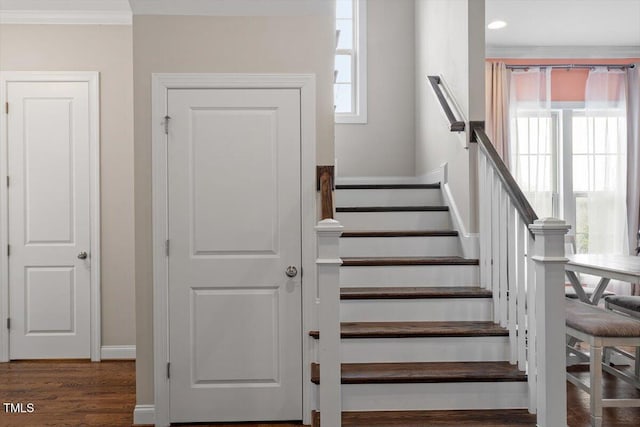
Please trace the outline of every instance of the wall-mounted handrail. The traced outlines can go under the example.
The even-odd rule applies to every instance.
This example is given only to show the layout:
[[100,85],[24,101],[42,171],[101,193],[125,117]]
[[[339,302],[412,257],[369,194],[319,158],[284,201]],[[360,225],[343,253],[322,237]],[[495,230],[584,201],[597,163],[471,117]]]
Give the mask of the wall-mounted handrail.
[[427,76],[427,77],[442,108],[449,123],[450,131],[455,132],[463,132],[465,129],[465,122],[457,118],[448,102],[442,87],[442,82],[440,76]]
[[485,153],[497,176],[501,181],[513,204],[525,224],[533,224],[538,217],[536,213],[526,197],[505,164],[500,157],[483,128],[476,126],[473,130],[480,149]]

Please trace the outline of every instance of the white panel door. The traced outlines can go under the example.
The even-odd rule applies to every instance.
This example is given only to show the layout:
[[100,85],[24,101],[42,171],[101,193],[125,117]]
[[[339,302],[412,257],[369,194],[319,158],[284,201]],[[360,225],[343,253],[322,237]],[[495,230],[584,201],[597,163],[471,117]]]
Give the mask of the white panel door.
[[87,82],[9,82],[7,88],[7,97],[10,107],[8,118],[8,172],[10,179],[8,193],[9,215],[9,284],[11,325],[9,350],[11,359],[68,358],[90,358],[90,269],[89,258],[79,260],[78,255],[90,249],[89,150],[89,90]]
[[301,254],[300,150],[300,92],[292,89],[214,89],[172,90],[168,94],[168,114],[171,118],[168,141],[169,259],[169,330],[171,373],[170,382],[171,422],[296,420],[302,418],[301,274],[289,278],[285,273],[289,265],[300,270]]

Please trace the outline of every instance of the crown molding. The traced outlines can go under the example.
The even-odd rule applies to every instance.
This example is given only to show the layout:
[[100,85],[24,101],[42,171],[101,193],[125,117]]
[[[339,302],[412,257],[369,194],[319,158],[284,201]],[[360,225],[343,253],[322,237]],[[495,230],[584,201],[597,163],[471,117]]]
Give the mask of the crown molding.
[[0,24],[35,24],[81,25],[132,25],[132,15],[130,11],[107,11],[73,10],[0,10]]
[[299,16],[322,15],[331,15],[334,9],[333,2],[325,0],[182,0],[178,1],[170,0],[129,0],[134,15],[179,15],[202,16]]
[[640,46],[495,46],[487,45],[485,54],[487,58],[542,58],[546,59],[557,58],[640,58]]

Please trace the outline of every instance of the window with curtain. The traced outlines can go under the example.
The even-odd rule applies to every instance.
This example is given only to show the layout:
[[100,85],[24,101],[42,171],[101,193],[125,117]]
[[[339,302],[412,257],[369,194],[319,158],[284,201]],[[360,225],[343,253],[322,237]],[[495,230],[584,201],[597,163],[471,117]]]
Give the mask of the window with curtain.
[[573,227],[576,253],[627,253],[628,243],[626,225],[626,150],[627,142],[625,100],[625,71],[597,67],[589,72],[584,103],[557,103],[551,101],[550,68],[536,68],[512,71],[510,90],[510,139],[511,169],[516,180],[540,217],[553,216],[565,218]]
[[337,39],[335,61],[334,93],[335,119],[336,123],[366,123],[367,119],[366,86],[366,0],[336,0],[336,35]]
[[539,216],[542,217],[557,216],[557,206],[556,202],[558,185],[557,168],[557,151],[558,137],[557,126],[558,118],[557,113],[551,111],[548,115],[540,116],[538,111],[519,111],[518,116],[514,118],[511,126],[516,136],[516,143],[512,150],[512,167],[516,172],[516,180]]
[[626,156],[623,142],[626,138],[625,121],[617,109],[591,110],[588,115],[585,110],[573,112],[572,125],[572,159],[573,167],[572,182],[575,207],[575,224],[576,252],[581,253],[593,252],[610,253],[624,253],[624,242],[618,238],[622,227],[612,223],[612,219],[616,217],[623,221],[621,217],[624,213],[624,203],[620,198],[625,196]]
[[551,110],[550,70],[538,67],[529,69],[513,71],[511,79],[509,110],[510,122],[510,148],[512,173],[539,217],[557,216],[557,206],[554,202],[558,191],[557,167],[558,137],[557,117]]

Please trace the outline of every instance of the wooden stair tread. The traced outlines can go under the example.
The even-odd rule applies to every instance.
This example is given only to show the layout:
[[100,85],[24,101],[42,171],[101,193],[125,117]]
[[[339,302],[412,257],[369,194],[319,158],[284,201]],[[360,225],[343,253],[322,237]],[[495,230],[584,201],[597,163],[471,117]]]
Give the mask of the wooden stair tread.
[[[507,362],[399,362],[394,363],[341,363],[341,384],[350,384],[393,383],[440,383],[463,382],[501,382],[526,381],[526,374],[518,370],[517,365],[512,365]],[[317,385],[320,381],[320,364],[312,363],[311,381]]]
[[434,205],[425,205],[423,206],[367,206],[345,207],[336,207],[336,212],[340,213],[341,212],[422,212],[443,211],[447,211],[449,210],[448,206]]
[[[401,322],[341,322],[341,338],[409,338],[432,337],[465,337],[508,336],[508,330],[490,321],[405,321]],[[319,331],[310,331],[310,336],[319,339]]]
[[336,185],[336,190],[355,190],[378,189],[440,189],[441,187],[440,183],[433,183],[431,184],[350,184]]
[[344,287],[340,289],[340,297],[342,300],[363,299],[420,299],[427,298],[431,299],[452,298],[492,298],[492,291],[478,287],[460,287],[452,286],[450,287]]
[[458,231],[454,230],[408,230],[404,231],[349,231],[343,232],[341,237],[354,238],[385,237],[453,237],[458,236]]
[[467,259],[455,256],[445,256],[441,257],[342,257],[343,262],[342,266],[379,266],[402,265],[479,265],[479,259]]
[[[416,411],[370,411],[364,412],[348,411],[342,412],[342,426],[349,427],[389,426],[406,427],[465,426],[482,427],[499,427],[522,426],[534,427],[536,423],[536,414],[530,414],[527,409],[501,409],[497,410],[438,410]],[[320,427],[320,415],[319,411],[313,411],[313,427]]]

